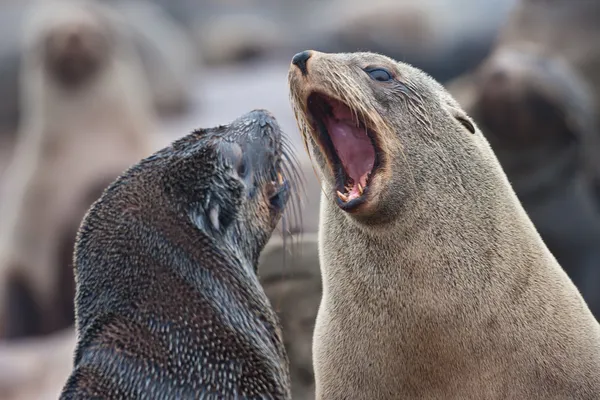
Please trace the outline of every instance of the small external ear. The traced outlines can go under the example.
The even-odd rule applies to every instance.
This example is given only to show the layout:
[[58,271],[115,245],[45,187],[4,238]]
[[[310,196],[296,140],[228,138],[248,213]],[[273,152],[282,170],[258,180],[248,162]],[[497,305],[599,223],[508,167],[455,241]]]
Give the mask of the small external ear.
[[223,232],[228,229],[228,228],[235,219],[236,213],[231,209],[230,205],[218,202],[213,199],[204,210],[203,213],[196,216],[196,224],[203,229],[209,229],[215,232]]
[[214,204],[210,209],[208,213],[209,219],[213,227],[216,231],[219,231],[220,227],[219,214],[220,208],[218,204]]
[[475,132],[475,128],[473,124],[466,115],[456,115],[455,117],[457,121],[459,121],[470,133],[474,134]]
[[474,134],[476,130],[474,125],[469,116],[461,109],[451,104],[448,104],[449,111],[456,120],[471,133]]

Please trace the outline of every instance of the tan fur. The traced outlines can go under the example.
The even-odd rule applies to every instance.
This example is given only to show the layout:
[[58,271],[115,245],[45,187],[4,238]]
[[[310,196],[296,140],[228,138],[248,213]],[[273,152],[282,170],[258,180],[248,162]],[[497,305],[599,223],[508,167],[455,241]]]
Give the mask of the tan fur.
[[[18,275],[27,282],[38,303],[50,309],[57,290],[58,267],[55,262],[65,230],[76,230],[85,211],[97,197],[87,198],[93,187],[103,182],[107,184],[125,169],[139,159],[151,153],[154,122],[145,81],[141,81],[141,67],[117,17],[98,5],[82,1],[51,1],[37,6],[33,11],[25,32],[23,63],[21,72],[23,107],[25,114],[12,162],[6,172],[8,181],[0,207],[0,320],[5,309],[8,276]],[[41,60],[43,44],[49,29],[58,29],[62,31],[96,29],[108,34],[114,47],[95,79],[74,91],[67,91],[53,80]]]
[[[308,61],[306,77],[292,64],[289,77],[292,103],[300,130],[307,141],[326,193],[321,199],[320,258],[323,282],[323,295],[315,329],[313,349],[317,399],[596,399],[600,397],[600,328],[579,293],[548,250],[518,200],[486,139],[476,127],[473,135],[461,122],[470,120],[444,88],[421,71],[381,55],[369,53],[329,54],[314,52]],[[306,99],[313,90],[337,98],[364,117],[382,145],[383,171],[372,177],[367,202],[352,214],[342,211],[333,200],[333,176],[316,143],[306,113]],[[368,66],[387,67],[405,87],[403,91],[395,83],[373,81],[362,69]]]

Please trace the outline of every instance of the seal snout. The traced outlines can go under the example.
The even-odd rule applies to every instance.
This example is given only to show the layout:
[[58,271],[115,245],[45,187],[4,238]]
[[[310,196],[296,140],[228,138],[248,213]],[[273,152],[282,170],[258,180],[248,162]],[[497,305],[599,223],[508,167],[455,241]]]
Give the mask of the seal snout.
[[59,82],[67,86],[76,86],[90,78],[99,70],[101,65],[106,58],[109,46],[103,34],[94,27],[81,24],[74,24],[74,26],[58,26],[46,34],[45,41],[45,61],[47,67]]
[[533,56],[515,51],[501,53],[486,63],[478,75],[479,93],[479,117],[488,130],[488,136],[502,141],[503,145],[515,146],[534,145],[542,140],[546,141],[552,136],[557,139],[570,142],[572,138],[569,127],[564,123],[565,107],[572,103],[572,99],[563,99],[566,92],[564,85],[568,80],[558,62],[544,56]]
[[257,178],[252,184],[264,187],[271,206],[275,209],[280,210],[284,208],[289,196],[290,186],[290,172],[296,170],[287,151],[287,145],[279,124],[275,117],[268,110],[258,109],[249,112],[238,119],[237,124],[245,133],[236,139],[244,156],[245,161],[242,176],[253,176]]
[[308,74],[307,63],[309,59],[310,59],[312,55],[312,51],[308,50],[296,54],[292,59],[292,64],[296,66],[301,72],[303,76],[309,75]]
[[242,147],[246,147],[254,152],[261,154],[268,150],[278,151],[282,137],[282,133],[281,128],[277,120],[268,110],[257,109],[247,113],[238,119],[235,124],[247,134],[240,136]]
[[245,116],[246,119],[255,120],[261,128],[267,127],[268,126],[274,128],[278,128],[278,123],[274,116],[269,111],[262,109],[258,109],[250,112]]

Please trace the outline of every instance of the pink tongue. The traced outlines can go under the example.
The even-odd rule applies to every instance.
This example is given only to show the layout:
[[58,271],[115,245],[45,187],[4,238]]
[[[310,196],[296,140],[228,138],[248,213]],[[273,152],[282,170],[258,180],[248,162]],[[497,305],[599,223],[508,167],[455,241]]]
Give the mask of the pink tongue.
[[367,178],[373,167],[375,158],[375,152],[370,140],[365,130],[357,127],[353,120],[350,110],[344,106],[334,106],[333,111],[333,116],[325,117],[325,124],[339,158],[343,165],[346,172],[353,182],[352,188],[349,192],[349,199],[359,197],[360,193],[357,184],[360,183],[363,189],[367,184]]

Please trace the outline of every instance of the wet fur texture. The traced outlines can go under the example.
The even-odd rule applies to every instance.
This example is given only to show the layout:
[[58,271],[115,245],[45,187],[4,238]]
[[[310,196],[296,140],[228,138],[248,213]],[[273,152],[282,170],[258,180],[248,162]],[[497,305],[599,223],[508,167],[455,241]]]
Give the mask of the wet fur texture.
[[[313,52],[305,78],[291,64],[289,77],[292,105],[323,185],[319,239],[323,294],[315,329],[313,349],[317,399],[528,399],[597,399],[600,395],[600,328],[580,294],[548,250],[518,200],[485,137],[444,88],[421,71],[381,55],[369,53],[329,54]],[[353,214],[343,212],[333,199],[333,174],[314,141],[306,113],[306,98],[315,89],[344,101],[370,124],[379,119],[384,125],[373,124],[384,153],[382,169],[372,178],[370,194],[366,205]],[[362,69],[369,66],[386,67],[396,79],[385,82],[374,81]]]
[[259,254],[282,215],[288,196],[286,191],[270,191],[278,170],[288,175],[279,126],[269,113],[254,110],[228,125],[194,132],[135,165],[114,182],[91,208],[80,228],[75,254],[77,289],[76,303],[78,340],[73,371],[60,399],[91,398],[153,398],[160,399],[193,398],[211,399],[228,398],[289,399],[290,395],[288,363],[278,321],[256,275]]
[[[141,80],[141,66],[120,19],[98,4],[80,1],[63,0],[34,5],[24,32],[21,83],[24,116],[21,122],[19,138],[6,175],[7,180],[0,206],[0,336],[11,338],[46,334],[72,325],[74,320],[72,305],[74,285],[71,262],[75,233],[87,209],[100,195],[103,189],[125,169],[156,149],[153,140],[155,119],[145,82]],[[69,59],[69,55],[79,51],[82,58]],[[69,47],[69,37],[74,38]]]

